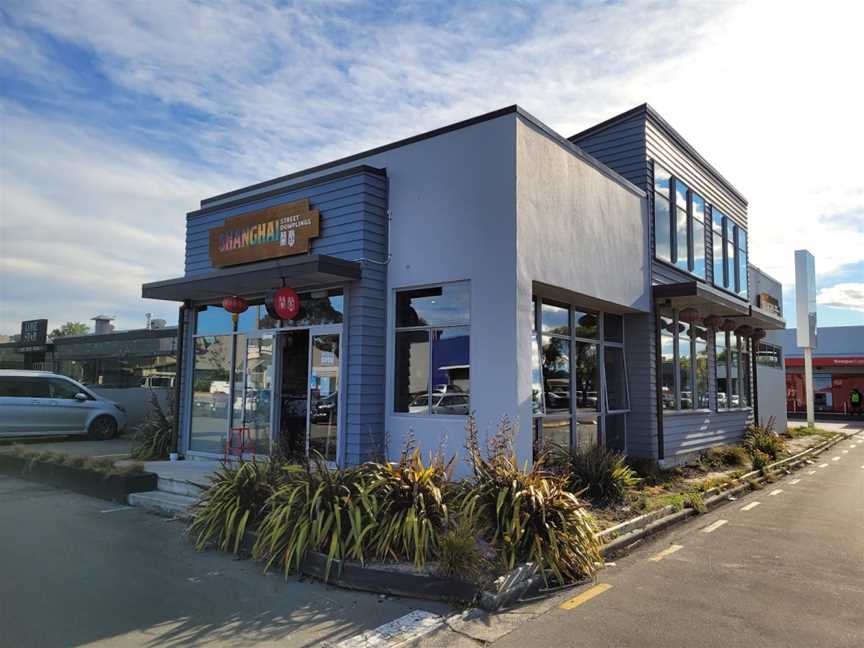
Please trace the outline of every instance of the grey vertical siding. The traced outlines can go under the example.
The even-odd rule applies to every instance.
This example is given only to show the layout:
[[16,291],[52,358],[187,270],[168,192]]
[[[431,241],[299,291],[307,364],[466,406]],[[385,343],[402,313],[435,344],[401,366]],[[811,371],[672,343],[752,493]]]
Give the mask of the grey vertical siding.
[[635,115],[630,118],[598,131],[585,138],[570,138],[578,147],[596,159],[602,162],[639,187],[645,189],[648,185],[648,176],[644,119],[643,115]]
[[[306,183],[300,188],[285,187],[277,194],[218,210],[190,213],[187,218],[186,245],[186,276],[195,276],[212,271],[208,249],[208,229],[222,224],[225,218],[271,206],[308,198],[313,208],[318,209],[321,215],[320,237],[311,241],[311,252],[354,261],[364,260],[360,279],[345,286],[346,310],[342,344],[345,355],[345,374],[342,378],[344,417],[343,443],[345,463],[355,464],[379,453],[383,445],[385,385],[385,352],[387,267],[373,261],[385,261],[388,248],[388,190],[386,176],[382,173],[358,168],[357,173],[348,173],[330,181],[323,177],[320,183]],[[188,428],[187,416],[182,416],[183,430]],[[191,387],[190,378],[185,381],[187,395]],[[262,291],[275,286],[261,286]]]
[[654,368],[654,316],[649,314],[624,316],[625,332],[625,354],[627,365],[631,409],[628,424],[627,453],[633,456],[644,457],[657,457],[656,392],[656,374]]

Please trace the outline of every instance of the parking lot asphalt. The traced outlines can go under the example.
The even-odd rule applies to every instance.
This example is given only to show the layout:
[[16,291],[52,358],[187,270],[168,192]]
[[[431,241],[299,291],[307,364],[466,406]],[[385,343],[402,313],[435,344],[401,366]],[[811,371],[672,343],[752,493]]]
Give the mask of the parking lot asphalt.
[[337,642],[401,616],[417,608],[444,613],[447,605],[341,590],[275,573],[263,575],[261,564],[214,552],[197,552],[183,537],[183,526],[179,522],[150,515],[142,511],[0,475],[0,646],[18,648],[92,645],[97,646],[319,646]]
[[[520,626],[493,646],[497,647],[566,646],[665,648],[673,647],[728,648],[859,648],[864,645],[864,432],[829,449],[812,464],[651,541],[599,573],[596,585],[584,587],[562,598],[550,612]],[[844,426],[845,433],[855,432],[853,424]]]

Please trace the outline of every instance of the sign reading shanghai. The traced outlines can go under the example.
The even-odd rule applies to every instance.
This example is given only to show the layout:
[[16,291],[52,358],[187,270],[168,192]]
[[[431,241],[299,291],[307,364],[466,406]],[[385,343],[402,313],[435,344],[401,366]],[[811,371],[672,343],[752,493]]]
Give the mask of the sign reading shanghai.
[[309,252],[309,240],[319,236],[320,216],[318,210],[311,209],[307,198],[296,202],[275,206],[228,218],[223,225],[209,230],[209,254],[213,267],[223,267]]

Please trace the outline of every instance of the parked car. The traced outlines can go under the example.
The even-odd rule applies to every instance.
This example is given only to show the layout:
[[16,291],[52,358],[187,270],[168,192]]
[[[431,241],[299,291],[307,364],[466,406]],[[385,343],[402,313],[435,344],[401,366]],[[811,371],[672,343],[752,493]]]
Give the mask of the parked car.
[[0,370],[0,437],[10,437],[44,435],[87,435],[95,439],[110,439],[125,428],[127,420],[126,411],[122,406],[95,393],[71,378],[50,372],[11,370]]
[[143,378],[140,383],[140,386],[144,388],[169,388],[174,387],[175,381],[175,376],[171,374],[152,374]]

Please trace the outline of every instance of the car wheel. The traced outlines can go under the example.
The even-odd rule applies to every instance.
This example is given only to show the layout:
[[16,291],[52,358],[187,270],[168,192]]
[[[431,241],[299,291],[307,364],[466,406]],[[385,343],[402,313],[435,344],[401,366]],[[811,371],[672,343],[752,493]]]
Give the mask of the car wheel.
[[117,432],[117,423],[115,419],[110,416],[99,416],[91,422],[88,432],[89,437],[96,440],[107,440],[113,438]]

